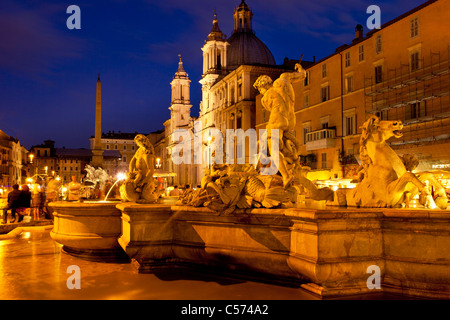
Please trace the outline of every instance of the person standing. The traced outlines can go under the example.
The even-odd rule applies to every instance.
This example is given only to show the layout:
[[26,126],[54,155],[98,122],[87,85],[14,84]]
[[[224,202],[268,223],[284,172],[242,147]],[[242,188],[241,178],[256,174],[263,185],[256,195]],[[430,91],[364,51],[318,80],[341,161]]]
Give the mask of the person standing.
[[69,202],[71,200],[76,201],[80,199],[80,194],[81,184],[77,181],[77,177],[76,176],[72,176],[72,181],[69,183],[68,188],[69,193],[68,198]]
[[12,191],[8,193],[7,201],[8,201],[7,207],[3,210],[3,223],[6,224],[7,222],[7,214],[8,210],[11,210],[11,214],[12,218],[10,222],[11,223],[15,222],[16,211],[18,207],[18,202],[19,196],[21,193],[20,189],[19,191],[19,186],[18,184],[14,184],[12,188],[14,189]]
[[[31,187],[31,210],[33,214],[33,218],[34,220],[38,220],[39,216],[40,193],[40,184],[36,182]],[[22,188],[23,190],[23,185]]]
[[45,218],[48,219],[52,219],[53,215],[52,214],[53,210],[47,205],[50,203],[56,201],[58,201],[59,192],[60,188],[60,184],[58,180],[57,180],[53,177],[49,177],[49,180],[45,192],[46,190],[45,212],[44,210]]
[[28,209],[29,211],[31,207],[31,203],[32,195],[29,189],[28,185],[23,185],[21,189],[22,189],[19,196],[18,201],[18,207],[17,212],[19,216],[18,221],[18,222],[22,222],[24,214],[25,214]]

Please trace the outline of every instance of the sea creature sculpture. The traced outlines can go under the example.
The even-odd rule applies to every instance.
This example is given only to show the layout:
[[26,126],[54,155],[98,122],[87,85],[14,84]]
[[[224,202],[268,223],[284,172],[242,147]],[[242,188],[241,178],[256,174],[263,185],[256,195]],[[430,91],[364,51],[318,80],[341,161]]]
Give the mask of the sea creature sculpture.
[[[336,191],[336,200],[340,206],[377,207],[397,207],[408,206],[409,200],[419,192],[421,204],[428,208],[435,208],[436,205],[431,194],[430,186],[433,185],[436,190],[444,190],[439,182],[429,176],[417,176],[406,168],[404,162],[388,144],[387,140],[392,137],[398,138],[402,137],[402,133],[403,125],[401,121],[381,121],[377,116],[372,116],[363,124],[360,142],[361,174],[362,179],[356,188],[347,190],[341,189]],[[445,194],[440,192],[437,203],[441,209],[447,208],[447,198]],[[425,180],[429,182],[427,186]]]

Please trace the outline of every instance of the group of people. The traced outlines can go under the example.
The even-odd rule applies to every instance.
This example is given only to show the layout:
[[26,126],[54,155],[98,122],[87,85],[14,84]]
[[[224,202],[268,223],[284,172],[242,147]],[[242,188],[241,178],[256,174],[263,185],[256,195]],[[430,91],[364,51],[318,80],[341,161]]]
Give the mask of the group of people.
[[19,222],[23,221],[24,215],[32,215],[34,220],[39,220],[39,217],[43,215],[47,219],[52,219],[51,211],[48,206],[48,203],[59,200],[59,181],[50,176],[45,184],[35,184],[31,186],[31,191],[29,185],[25,184],[21,186],[14,184],[11,191],[8,194],[6,207],[3,208],[3,224],[7,223],[8,212],[12,213],[10,223]]
[[12,218],[9,223],[15,222],[17,213],[18,217],[18,222],[21,222],[27,210],[31,208],[32,195],[29,189],[28,185],[24,185],[19,189],[19,184],[14,184],[12,191],[8,193],[7,202],[7,207],[3,209],[3,223],[6,224],[7,222],[7,214],[10,210]]

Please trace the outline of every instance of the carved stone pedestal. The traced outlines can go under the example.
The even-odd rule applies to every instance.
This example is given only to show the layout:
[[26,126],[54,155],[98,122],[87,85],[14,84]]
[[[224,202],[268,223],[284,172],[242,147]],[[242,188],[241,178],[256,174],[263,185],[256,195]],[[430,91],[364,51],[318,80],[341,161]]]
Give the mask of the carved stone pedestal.
[[[155,272],[161,268],[182,267],[192,267],[198,270],[213,270],[238,277],[298,286],[325,298],[384,292],[431,298],[450,298],[450,213],[446,211],[375,209],[253,209],[247,212],[237,210],[234,215],[222,216],[207,209],[179,206],[128,204],[117,205],[122,212],[123,233],[119,239],[120,244],[127,254],[138,262],[140,272]],[[367,269],[372,266],[378,267],[380,274],[381,289],[370,289],[367,283],[373,273]]]
[[[237,210],[231,215],[222,215],[205,208],[151,204],[122,203],[116,204],[57,203],[52,205],[55,210],[55,222],[51,237],[64,246],[67,252],[82,258],[100,261],[111,261],[111,257],[125,256],[137,262],[139,271],[145,273],[156,272],[162,268],[192,268],[199,272],[211,271],[236,277],[293,286],[312,292],[323,298],[342,297],[353,295],[377,293],[391,293],[424,298],[450,299],[450,212],[442,210],[404,209],[348,209],[336,208],[304,209],[298,208]],[[372,289],[373,267],[379,271],[380,289]]]

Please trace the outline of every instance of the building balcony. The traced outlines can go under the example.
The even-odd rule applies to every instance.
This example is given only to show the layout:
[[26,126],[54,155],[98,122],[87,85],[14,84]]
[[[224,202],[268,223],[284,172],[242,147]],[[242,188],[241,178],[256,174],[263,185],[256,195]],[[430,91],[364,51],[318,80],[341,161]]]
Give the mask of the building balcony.
[[306,138],[306,150],[309,151],[321,149],[334,148],[336,139],[336,130],[333,128],[326,128],[328,129],[323,129],[307,133]]

